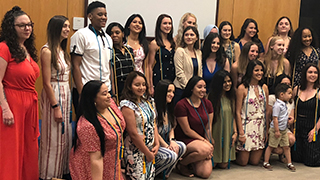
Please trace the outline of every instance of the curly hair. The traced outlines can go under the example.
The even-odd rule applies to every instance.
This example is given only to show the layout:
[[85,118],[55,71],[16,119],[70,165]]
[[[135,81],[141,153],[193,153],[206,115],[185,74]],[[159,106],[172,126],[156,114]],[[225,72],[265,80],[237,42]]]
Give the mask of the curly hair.
[[[16,32],[14,23],[17,17],[24,15],[28,16],[31,22],[32,22],[30,17],[23,11],[21,9],[19,6],[14,6],[13,8],[6,13],[3,19],[1,24],[0,37],[0,42],[5,41],[8,47],[12,57],[13,59],[14,57],[17,63],[21,62],[25,60],[26,56],[25,50],[19,45],[17,32]],[[30,55],[35,62],[39,61],[38,60],[37,53],[34,42],[35,40],[35,36],[32,30],[30,37],[26,40],[24,41],[24,45]]]

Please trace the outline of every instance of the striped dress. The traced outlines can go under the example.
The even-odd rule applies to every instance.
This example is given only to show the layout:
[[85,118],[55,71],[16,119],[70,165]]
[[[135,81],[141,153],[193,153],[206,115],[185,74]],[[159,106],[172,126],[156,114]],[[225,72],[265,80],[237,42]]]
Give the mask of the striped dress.
[[[72,144],[72,129],[70,121],[70,111],[71,107],[70,100],[71,97],[69,85],[69,78],[70,68],[64,58],[64,54],[61,50],[58,55],[58,73],[55,68],[51,67],[51,85],[54,92],[55,97],[60,106],[59,106],[62,110],[62,119],[64,123],[64,128],[62,123],[56,123],[54,116],[54,110],[51,106],[49,99],[45,90],[43,88],[41,95],[41,100],[40,107],[42,111],[41,137],[39,151],[39,175],[41,179],[62,178],[63,175],[69,173],[69,167],[68,169],[69,159],[69,154]],[[42,47],[48,47],[47,44]]]

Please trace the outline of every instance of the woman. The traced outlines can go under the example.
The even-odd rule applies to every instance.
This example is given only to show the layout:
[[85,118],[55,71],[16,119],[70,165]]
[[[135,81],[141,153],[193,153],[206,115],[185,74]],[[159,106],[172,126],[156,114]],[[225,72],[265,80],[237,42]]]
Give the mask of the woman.
[[265,118],[266,106],[268,103],[268,87],[264,84],[262,79],[264,74],[264,67],[262,63],[258,60],[253,60],[255,61],[250,61],[246,70],[246,74],[243,78],[242,83],[238,88],[236,94],[236,117],[239,135],[238,141],[236,149],[238,150],[238,155],[236,159],[237,164],[244,166],[248,164],[248,162],[253,165],[258,165],[260,159],[264,149],[265,145],[265,128],[266,120]]
[[234,143],[235,143],[237,136],[237,129],[235,119],[234,117],[235,113],[235,90],[234,90],[230,73],[224,70],[220,70],[214,75],[209,93],[208,98],[211,102],[215,113],[214,114],[212,128],[212,136],[215,141],[215,150],[213,153],[214,166],[219,165],[217,166],[224,169],[230,166],[230,161],[236,160]]
[[70,56],[67,50],[67,40],[70,30],[70,24],[68,20],[65,16],[55,16],[50,19],[47,28],[47,43],[42,48],[40,52],[41,56],[41,62],[43,82],[43,89],[41,95],[41,105],[42,113],[41,134],[39,156],[39,174],[41,179],[63,178],[63,175],[69,174],[68,161],[69,163],[69,154],[72,144],[72,129],[70,116],[71,106],[71,97],[69,84],[70,62]]
[[318,64],[320,57],[320,51],[317,37],[315,33],[311,28],[305,27],[299,27],[295,32],[290,42],[289,48],[286,55],[287,58],[290,62],[292,69],[293,67],[292,77],[292,81],[293,87],[297,86],[298,85],[299,86],[301,82],[301,73],[302,69],[307,65],[305,64],[311,63]]
[[206,26],[204,30],[203,37],[203,39],[207,39],[205,38],[211,33],[215,33],[219,34],[219,30],[217,26],[212,24],[210,24]]
[[289,46],[290,41],[294,31],[293,30],[291,21],[288,17],[284,16],[283,16],[279,18],[275,26],[274,31],[272,35],[268,40],[265,51],[267,52],[269,48],[269,44],[272,38],[275,37],[279,36],[280,37],[284,40],[285,45],[284,49],[283,54],[286,54],[287,51]]
[[[183,142],[187,145],[187,150],[182,160],[178,163],[177,168],[179,172],[183,175],[190,177],[195,175],[205,179],[209,178],[212,170],[212,161],[211,161],[213,150],[213,145],[214,143],[211,137],[211,127],[213,115],[213,110],[212,105],[210,101],[204,98],[206,93],[205,82],[202,78],[198,76],[193,76],[189,81],[183,93],[183,99],[178,102],[175,107],[174,113],[177,119],[178,124],[175,130],[175,137]],[[192,166],[193,172],[190,171],[189,166],[190,165]]]
[[304,68],[301,73],[301,86],[295,87],[293,93],[296,98],[296,108],[295,117],[294,132],[296,139],[296,143],[292,151],[292,161],[303,163],[307,166],[318,167],[320,166],[320,145],[319,136],[318,132],[320,128],[320,124],[319,117],[320,113],[318,105],[320,97],[319,92],[319,69],[316,64],[308,63]]
[[121,174],[121,162],[123,147],[123,134],[126,124],[120,111],[112,99],[107,86],[103,82],[96,80],[92,80],[85,84],[82,90],[78,114],[77,113],[76,132],[73,141],[73,148],[70,153],[70,161],[69,166],[72,179],[90,180],[93,179],[113,179],[122,180],[123,178]]
[[160,143],[160,147],[158,152],[155,158],[156,168],[156,175],[162,172],[164,177],[168,179],[172,170],[175,166],[178,161],[186,151],[186,145],[180,141],[176,141],[174,134],[174,130],[176,125],[176,121],[174,115],[174,104],[172,100],[174,96],[175,88],[174,84],[170,80],[164,79],[166,80],[160,80],[155,89],[155,94],[154,98],[155,98],[157,114],[158,114],[157,118],[157,122],[159,134],[158,133]]
[[153,180],[155,176],[155,157],[159,148],[159,143],[157,125],[155,121],[156,117],[156,113],[152,104],[153,102],[149,94],[147,81],[145,76],[140,71],[133,71],[128,76],[123,90],[120,104],[120,108],[122,112],[127,125],[127,127],[124,142],[125,149],[124,154],[124,158],[126,174],[129,179],[144,179]]
[[151,42],[149,46],[148,63],[148,69],[149,73],[148,82],[150,86],[150,94],[154,94],[154,88],[160,80],[167,79],[174,82],[175,76],[175,71],[173,57],[174,57],[175,47],[176,46],[172,36],[173,32],[173,27],[172,20],[171,16],[165,14],[161,14],[158,18],[156,23],[155,34],[155,39]]
[[189,26],[188,25],[183,32],[183,37],[182,35],[181,43],[177,49],[174,56],[174,60],[176,75],[174,82],[175,87],[176,85],[175,103],[177,103],[181,98],[184,89],[187,83],[191,77],[196,76],[202,76],[202,54],[199,48],[199,35],[198,31],[196,27]]
[[118,22],[114,22],[109,24],[106,30],[106,33],[112,38],[113,42],[113,61],[111,64],[111,69],[114,75],[113,74],[114,79],[112,79],[112,91],[113,95],[115,95],[117,105],[119,105],[119,98],[121,97],[122,89],[123,91],[125,81],[129,73],[133,71],[135,67],[134,68],[135,63],[134,54],[131,48],[123,44],[124,40],[124,29],[121,24],[117,23]]
[[202,76],[205,81],[207,86],[206,87],[207,91],[209,91],[211,86],[210,85],[210,84],[215,73],[222,69],[226,70],[226,71],[230,72],[230,65],[223,48],[220,44],[220,39],[218,34],[216,33],[210,33],[206,38],[204,42],[204,45],[202,51],[202,61],[203,67],[202,65],[203,70],[203,74]]
[[239,43],[240,49],[248,42],[254,41],[253,42],[257,43],[258,47],[259,47],[259,57],[263,57],[263,55],[265,51],[263,45],[261,41],[258,37],[258,32],[259,32],[257,23],[254,19],[248,18],[244,21],[244,22],[241,28],[240,34],[235,41],[235,42]]
[[0,103],[1,107],[0,120],[0,167],[1,171],[0,175],[0,179],[20,180],[18,179],[34,180],[39,178],[38,161],[38,143],[37,139],[39,135],[38,122],[38,96],[35,87],[35,83],[40,74],[39,68],[37,64],[37,55],[34,43],[35,38],[33,32],[33,23],[28,15],[19,8],[21,7],[15,6],[5,14],[1,24],[0,41]]
[[[195,15],[191,13],[187,12],[181,18],[179,22],[178,31],[177,35],[174,38],[174,40],[176,44],[176,48],[180,47],[181,42],[182,44],[183,38],[183,33],[186,27],[191,26],[198,28],[197,21],[197,19]],[[199,44],[200,46],[200,42],[199,40]]]
[[265,76],[265,83],[267,84],[269,91],[270,94],[274,94],[275,85],[275,81],[276,77],[282,74],[290,75],[291,70],[289,61],[285,58],[284,57],[283,52],[285,47],[285,43],[283,39],[280,37],[276,36],[271,39],[269,45],[268,50],[265,56],[264,61],[266,71]]
[[249,62],[258,58],[259,49],[257,44],[253,42],[249,42],[247,43],[246,43],[241,51],[241,53],[239,59],[239,60],[232,64],[231,69],[231,74],[233,81],[234,87],[237,88],[240,84],[242,82],[242,78],[244,75]]
[[239,60],[240,52],[240,48],[239,44],[234,42],[233,28],[230,22],[228,21],[224,21],[220,23],[219,28],[219,32],[220,32],[219,36],[221,40],[221,44],[225,51],[231,67],[233,63]]
[[146,38],[146,29],[144,21],[141,15],[139,14],[132,14],[128,19],[125,24],[124,33],[126,41],[126,45],[131,48],[133,49],[135,62],[135,70],[140,72],[143,73],[145,72],[145,67],[146,65],[144,61],[148,54],[149,49],[148,46],[148,42]]

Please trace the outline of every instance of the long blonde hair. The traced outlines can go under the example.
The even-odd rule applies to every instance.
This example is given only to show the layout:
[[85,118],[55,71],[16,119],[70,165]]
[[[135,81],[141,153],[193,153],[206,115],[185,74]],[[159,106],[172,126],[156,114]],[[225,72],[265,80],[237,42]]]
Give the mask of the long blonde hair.
[[[272,46],[274,46],[278,40],[282,40],[282,38],[278,36],[276,36],[271,39],[268,47],[268,51],[267,52],[264,60],[266,72],[265,75],[266,77],[270,77],[274,75],[277,76],[283,73],[284,71],[284,59],[285,59],[283,54],[278,56],[278,58],[276,59],[272,59],[273,54],[273,50]],[[276,69],[275,74],[271,74],[273,73],[271,67],[271,61],[274,60],[278,60],[278,64]]]
[[190,16],[194,18],[195,18],[195,23],[196,21],[195,27],[198,28],[197,21],[197,19],[195,15],[189,12],[186,13],[182,16],[180,20],[178,29],[178,33],[176,37],[176,43],[177,47],[180,46],[183,33],[184,29],[184,25],[183,25],[186,20],[187,22],[187,20]]
[[239,57],[238,64],[238,73],[243,74],[245,74],[247,66],[248,66],[250,60],[249,59],[248,54],[250,50],[252,45],[256,45],[259,48],[258,44],[252,41],[250,41],[246,43],[243,47],[241,51],[241,53]]

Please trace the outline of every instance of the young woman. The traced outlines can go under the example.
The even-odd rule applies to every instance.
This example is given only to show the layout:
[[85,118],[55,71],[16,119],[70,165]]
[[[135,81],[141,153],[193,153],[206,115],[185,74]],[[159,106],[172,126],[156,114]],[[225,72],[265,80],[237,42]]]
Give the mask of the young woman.
[[234,89],[230,73],[224,70],[219,70],[213,77],[211,87],[208,96],[208,100],[210,100],[213,106],[214,112],[213,122],[212,127],[212,136],[215,141],[215,150],[213,153],[214,166],[218,165],[219,167],[224,169],[230,166],[230,161],[236,160],[234,143],[235,143],[237,136],[237,129],[235,119],[235,89]]
[[148,82],[150,86],[150,93],[153,94],[154,88],[160,80],[167,79],[174,82],[175,76],[175,71],[173,57],[174,57],[175,47],[176,46],[172,36],[173,32],[173,27],[172,20],[171,16],[165,14],[161,14],[158,18],[156,24],[155,35],[155,39],[151,42],[149,47],[148,62]]
[[1,24],[0,39],[0,104],[1,108],[0,121],[0,167],[1,171],[0,175],[0,179],[18,179],[33,180],[39,178],[38,161],[38,143],[37,139],[39,135],[38,114],[38,96],[35,87],[35,83],[40,74],[39,68],[37,64],[37,54],[34,43],[35,37],[33,33],[33,23],[28,15],[19,8],[21,7],[15,6],[5,14]]
[[70,161],[69,166],[72,179],[90,180],[93,179],[110,179],[123,180],[121,173],[121,162],[123,147],[123,133],[126,125],[122,115],[114,101],[112,99],[106,84],[97,80],[91,80],[83,86],[76,123],[76,132],[73,141],[73,148],[70,153]]
[[155,176],[155,157],[159,148],[159,141],[156,120],[156,113],[153,105],[153,101],[149,94],[147,81],[145,76],[140,71],[133,71],[128,76],[123,91],[120,104],[120,108],[126,122],[127,126],[124,143],[125,149],[124,154],[124,158],[126,174],[129,179],[140,179],[153,180]]
[[158,114],[157,118],[157,122],[159,135],[160,147],[158,152],[155,158],[156,166],[156,175],[162,172],[164,177],[168,178],[172,170],[175,166],[178,161],[186,151],[186,145],[180,141],[176,141],[174,134],[174,130],[176,125],[176,121],[174,115],[174,105],[173,100],[175,89],[174,83],[166,79],[164,80],[160,80],[155,89],[155,94],[154,98],[155,98],[157,114]]
[[109,24],[106,30],[106,33],[112,38],[113,42],[113,62],[111,62],[111,70],[113,73],[112,86],[113,96],[114,94],[116,98],[116,102],[119,106],[119,99],[121,96],[122,91],[124,87],[124,85],[126,78],[130,72],[134,71],[135,66],[134,68],[135,63],[133,50],[125,45],[123,44],[124,40],[124,29],[121,24],[117,23],[118,22],[114,22]]
[[[179,47],[183,40],[183,33],[186,27],[189,26],[193,26],[197,28],[198,28],[197,21],[197,19],[195,15],[191,13],[187,12],[189,13],[186,13],[181,17],[178,28],[178,32],[176,36],[175,35],[174,40],[176,44],[176,48]],[[199,40],[199,44],[200,46],[200,42]]]
[[68,162],[69,160],[69,154],[72,144],[72,129],[70,121],[71,101],[71,96],[69,84],[70,62],[70,56],[67,50],[67,40],[70,30],[70,24],[68,20],[65,16],[55,16],[50,19],[47,28],[47,44],[44,45],[41,50],[41,62],[43,82],[43,89],[41,95],[41,105],[42,113],[41,134],[39,154],[39,173],[41,179],[62,178],[64,174],[69,174]]
[[176,75],[174,82],[175,87],[176,85],[175,103],[179,101],[181,98],[183,91],[184,90],[187,83],[191,77],[196,76],[202,76],[202,54],[200,49],[199,48],[199,34],[197,28],[192,26],[188,26],[183,32],[183,36],[182,37],[180,46],[176,51],[174,56],[174,60]]
[[301,72],[303,68],[304,68],[306,64],[311,63],[318,64],[320,57],[320,51],[317,37],[315,33],[311,28],[305,27],[299,27],[295,32],[290,42],[289,48],[287,53],[286,56],[290,63],[293,70],[292,75],[293,88],[294,87],[301,84]]
[[[206,91],[205,86],[206,86],[205,82],[202,78],[198,76],[193,76],[189,81],[183,93],[183,99],[176,104],[174,112],[178,122],[177,126],[175,130],[175,137],[183,142],[187,145],[187,151],[184,156],[182,160],[177,164],[177,168],[181,174],[186,176],[191,177],[195,175],[205,179],[209,178],[212,170],[212,163],[211,159],[213,154],[213,146],[214,142],[211,136],[211,127],[213,115],[213,109],[212,105],[210,101],[204,98]],[[189,166],[190,165],[192,166],[193,172],[190,171]]]
[[225,51],[230,64],[230,69],[234,62],[238,61],[240,54],[240,48],[239,44],[234,41],[233,28],[230,22],[226,21],[224,21],[220,23],[219,28],[219,36],[221,40],[220,44],[221,44]]
[[295,115],[294,132],[296,139],[296,143],[292,149],[292,161],[303,163],[307,166],[318,167],[320,166],[320,142],[319,140],[320,136],[318,132],[320,128],[320,123],[319,118],[320,114],[319,101],[320,97],[319,88],[319,77],[320,79],[319,69],[316,64],[308,63],[304,68],[301,73],[301,86],[295,87],[293,93],[296,98],[296,108]]
[[235,42],[239,43],[240,47],[240,49],[248,42],[252,41],[258,44],[260,57],[263,57],[263,55],[265,51],[263,45],[261,41],[258,37],[258,31],[259,33],[257,21],[253,20],[255,19],[247,18],[244,22],[241,28],[240,34],[235,41]]
[[126,22],[124,32],[125,37],[127,46],[133,49],[135,62],[135,70],[144,73],[146,68],[145,69],[146,64],[144,61],[148,54],[149,49],[148,46],[148,42],[146,38],[146,29],[144,21],[141,15],[139,14],[132,14],[128,19]]
[[230,72],[230,65],[223,48],[220,44],[220,39],[218,34],[216,33],[210,33],[206,38],[204,42],[204,45],[202,51],[202,61],[203,67],[202,65],[203,70],[203,74],[202,76],[205,81],[207,86],[206,87],[206,88],[208,92],[210,88],[210,84],[215,73],[222,69],[224,69],[229,72]]
[[268,87],[264,84],[262,79],[264,74],[264,66],[259,60],[249,61],[245,76],[243,77],[242,84],[238,87],[236,95],[236,117],[239,135],[237,146],[238,154],[236,161],[239,165],[244,166],[249,163],[256,166],[259,162],[265,146],[265,132],[266,119],[265,115],[266,111],[266,106],[268,103]]
[[285,58],[284,57],[283,53],[285,46],[284,40],[280,37],[278,36],[274,36],[270,41],[269,45],[268,50],[265,56],[264,61],[266,71],[265,76],[265,83],[267,84],[269,91],[270,94],[274,94],[275,85],[275,81],[276,77],[282,74],[290,75],[291,70],[289,61]]
[[288,17],[284,16],[283,16],[279,18],[275,26],[274,31],[272,35],[268,40],[265,51],[267,52],[269,48],[269,44],[272,38],[277,36],[281,37],[284,41],[285,45],[284,49],[283,54],[286,54],[287,51],[289,46],[290,41],[294,31],[293,30],[291,21]]
[[241,82],[242,82],[242,78],[244,75],[249,62],[258,58],[259,53],[259,49],[257,44],[253,42],[247,42],[242,49],[239,59],[239,60],[232,64],[231,69],[231,74],[233,81],[234,86],[236,89]]

